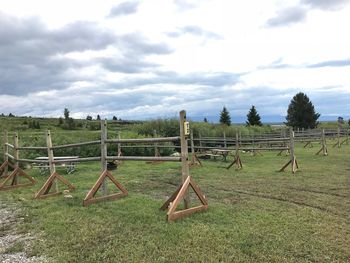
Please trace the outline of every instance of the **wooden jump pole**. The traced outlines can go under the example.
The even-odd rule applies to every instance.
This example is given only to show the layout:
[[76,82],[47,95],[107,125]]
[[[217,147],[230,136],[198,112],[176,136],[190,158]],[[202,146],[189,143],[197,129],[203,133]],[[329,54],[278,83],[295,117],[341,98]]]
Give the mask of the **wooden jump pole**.
[[8,133],[6,129],[3,134],[3,140],[4,154],[4,158],[3,156],[4,163],[3,161],[4,166],[1,172],[1,169],[0,172],[0,177],[5,176],[5,178],[8,174],[8,166],[9,160],[8,156],[9,152],[8,153],[9,148],[7,144],[8,144]]
[[[18,160],[19,158],[19,151],[18,146],[19,148],[19,141],[18,134],[19,133],[15,132],[14,137],[14,155],[15,161],[14,166],[15,170],[19,168],[19,164]],[[15,185],[18,184],[18,178],[16,175],[13,180],[13,184]]]
[[[121,144],[120,141],[117,145],[117,155],[118,157],[122,156],[122,151]],[[121,140],[121,133],[122,132],[118,131],[118,140]]]
[[[182,176],[182,182],[184,185],[184,183],[189,175],[190,175],[189,171],[188,158],[188,149],[187,136],[189,136],[185,134],[186,117],[186,113],[184,110],[180,112],[180,118],[179,122],[180,126],[180,136],[181,152],[181,156]],[[185,209],[189,208],[190,202],[189,193],[188,189],[184,196],[184,205]]]
[[[105,172],[103,171],[107,170],[107,159],[106,161],[107,153],[107,142],[106,144],[107,136],[107,121],[105,120],[100,122],[101,126],[101,172]],[[102,182],[101,188],[103,195],[108,195],[108,190],[107,181],[105,177]]]
[[225,131],[223,131],[223,136],[224,144],[224,148],[227,148],[227,144],[226,135]]
[[190,136],[191,152],[191,160],[190,164],[191,166],[195,165],[199,165],[202,166],[202,164],[200,160],[198,158],[196,154],[194,145],[193,130],[191,130],[190,132]]
[[298,164],[296,159],[295,152],[294,134],[294,132],[292,128],[290,128],[290,148],[290,155],[291,159],[279,170],[280,172],[284,171],[286,167],[288,167],[289,164],[291,164],[292,169],[292,173],[295,173],[298,168]]
[[[155,141],[154,148],[155,157],[159,157],[161,156],[160,153],[158,146],[158,143],[156,142]],[[153,132],[153,137],[156,138],[157,138],[157,132],[155,129]]]
[[321,149],[315,154],[318,155],[322,152],[324,156],[327,156],[328,154],[327,146],[326,144],[325,131],[323,128],[321,135],[321,145],[322,143]]
[[[52,142],[50,130],[46,130],[45,137],[46,137],[46,141],[48,157],[50,173],[50,175],[54,174],[56,171],[56,169],[54,161],[54,155],[52,147],[53,147]],[[53,183],[54,187],[56,192],[59,192],[59,188],[58,185],[57,180],[54,180]]]
[[237,132],[236,133],[235,151],[235,154],[233,162],[227,167],[226,168],[226,169],[230,169],[235,163],[236,165],[236,170],[243,168],[241,160],[239,154],[239,136]]

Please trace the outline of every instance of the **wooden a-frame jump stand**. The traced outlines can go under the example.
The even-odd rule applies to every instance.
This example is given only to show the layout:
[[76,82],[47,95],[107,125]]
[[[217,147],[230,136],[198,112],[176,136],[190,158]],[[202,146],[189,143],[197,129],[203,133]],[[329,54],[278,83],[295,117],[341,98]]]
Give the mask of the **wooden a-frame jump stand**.
[[[49,197],[58,195],[63,193],[63,191],[59,191],[58,181],[59,182],[60,182],[68,187],[68,190],[71,191],[75,189],[74,185],[73,185],[65,178],[61,175],[56,172],[56,170],[54,160],[54,156],[52,147],[52,143],[50,131],[46,130],[46,139],[48,155],[49,166],[50,170],[50,174],[51,174],[47,180],[37,193],[35,194],[34,198],[37,199],[41,199]],[[55,190],[51,191],[53,186]]]
[[291,165],[292,171],[292,173],[295,173],[299,167],[298,166],[298,165],[295,154],[294,141],[294,133],[291,128],[290,131],[290,154],[291,158],[279,171],[279,172],[283,172],[289,165]]
[[[203,211],[208,209],[208,202],[206,198],[200,189],[191,177],[189,172],[188,151],[187,137],[190,133],[190,132],[186,118],[186,112],[181,110],[180,115],[180,129],[181,151],[182,177],[182,183],[174,193],[170,197],[159,209],[164,210],[168,209],[167,216],[167,221],[172,221],[183,217],[191,214],[197,212]],[[190,186],[193,190],[200,201],[201,205],[194,207],[190,207],[190,201],[189,190]],[[184,204],[184,210],[176,211],[179,204],[183,198]]]
[[326,146],[325,132],[323,128],[322,133],[322,138],[321,145],[322,143],[321,149],[314,155],[319,155],[322,151],[323,156],[327,156],[328,155],[327,144]]
[[234,159],[229,166],[226,167],[226,169],[230,169],[235,163],[236,165],[236,170],[242,169],[243,167],[241,159],[239,153],[239,138],[237,132],[236,134],[236,149]]
[[[14,140],[14,145],[12,146],[14,150],[14,157],[15,163],[14,165],[10,163],[8,150],[9,146],[8,141],[8,134],[6,130],[4,133],[4,163],[0,167],[0,177],[5,178],[0,184],[0,190],[8,190],[16,188],[34,185],[37,182],[34,178],[26,174],[19,166],[18,159],[19,159],[18,140],[18,135],[19,134],[15,133]],[[30,182],[24,183],[19,183],[19,178],[25,178]],[[8,173],[9,167],[14,170],[9,174]]]

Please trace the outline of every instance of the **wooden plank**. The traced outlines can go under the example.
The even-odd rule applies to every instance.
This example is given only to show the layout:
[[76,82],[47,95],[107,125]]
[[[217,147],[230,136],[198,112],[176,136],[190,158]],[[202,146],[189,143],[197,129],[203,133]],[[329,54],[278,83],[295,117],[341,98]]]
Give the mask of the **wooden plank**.
[[153,138],[133,139],[108,139],[107,138],[106,143],[146,143],[163,142],[168,142],[179,141],[180,139],[180,137],[176,136],[178,137],[171,137]]
[[167,215],[167,219],[169,222],[187,216],[196,212],[198,212],[203,211],[208,209],[208,205],[200,205],[202,206],[192,207],[184,210],[178,211],[177,211],[169,215]]
[[[180,113],[179,123],[180,129],[180,134],[181,154],[181,163],[182,179],[182,183],[185,184],[185,182],[189,179],[189,175],[188,152],[188,147],[187,136],[185,133],[185,126],[184,126],[186,122],[186,111],[182,110]],[[184,204],[185,208],[188,208],[190,204],[189,192],[185,190],[186,192],[185,196],[184,197]]]
[[97,203],[103,201],[110,201],[118,199],[127,195],[122,192],[121,193],[111,194],[106,196],[96,197],[92,199],[84,200],[83,203],[84,206],[87,206],[91,204]]

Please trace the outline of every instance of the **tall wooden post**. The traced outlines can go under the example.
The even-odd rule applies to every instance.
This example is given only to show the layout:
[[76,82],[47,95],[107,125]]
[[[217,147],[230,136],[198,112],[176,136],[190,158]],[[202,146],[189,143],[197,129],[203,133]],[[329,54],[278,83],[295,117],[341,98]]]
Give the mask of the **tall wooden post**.
[[191,150],[191,154],[194,155],[195,153],[193,135],[193,130],[191,130],[190,133],[190,138]]
[[[120,141],[117,145],[117,150],[118,152],[117,153],[119,158],[122,154],[121,144]],[[121,140],[121,133],[122,132],[118,131],[118,140]]]
[[[159,151],[158,144],[159,143],[155,142],[154,150],[155,154],[155,157],[160,157],[160,152]],[[153,132],[153,137],[156,138],[157,137],[157,133],[155,129]]]
[[[19,155],[19,148],[18,150],[19,144],[18,134],[19,133],[15,132],[14,137],[14,156],[15,160],[14,167],[15,169],[19,168],[19,161],[18,163]],[[13,183],[11,183],[15,185],[18,184],[18,179],[16,175],[13,179]]]
[[341,147],[340,140],[340,128],[338,128],[337,131],[337,143],[339,149]]
[[290,155],[292,159],[295,158],[295,153],[294,146],[295,148],[294,139],[294,130],[293,132],[292,128],[290,128]]
[[203,152],[203,150],[202,145],[203,147],[202,142],[202,137],[201,133],[198,134],[199,144],[199,148],[200,150],[198,151]]
[[[3,138],[4,154],[4,163],[8,163],[9,159],[7,153],[8,155],[8,151],[9,147],[7,146],[8,140],[8,134],[7,130],[5,130],[3,136],[4,136]],[[5,165],[4,169],[3,170],[2,174],[0,174],[0,178],[2,175],[7,176],[8,174],[8,165]]]
[[[102,173],[107,170],[107,159],[106,161],[107,153],[107,146],[106,142],[107,138],[107,121],[105,120],[103,121],[101,121],[101,167]],[[108,194],[107,183],[106,178],[104,178],[101,188],[103,195],[107,195]]]
[[224,148],[227,148],[227,145],[226,134],[224,130],[223,132],[224,146]]
[[[52,147],[53,146],[51,137],[50,130],[46,130],[46,141],[47,147],[48,159],[49,163],[50,175],[51,175],[56,172],[56,170],[54,160],[54,155]],[[60,192],[59,191],[57,180],[54,180],[53,183],[54,187],[56,192]]]
[[326,142],[325,135],[325,131],[323,128],[322,133],[322,151],[324,156],[326,156],[328,154]]
[[237,132],[236,134],[235,146],[236,148],[235,155],[238,156],[239,154],[239,136]]
[[[189,136],[185,134],[186,112],[183,109],[180,113],[180,133],[181,153],[182,173],[182,183],[184,184],[186,180],[189,175],[188,154],[188,149],[187,136]],[[185,196],[184,194],[184,204],[186,210],[188,208],[190,204],[189,192],[187,189]]]

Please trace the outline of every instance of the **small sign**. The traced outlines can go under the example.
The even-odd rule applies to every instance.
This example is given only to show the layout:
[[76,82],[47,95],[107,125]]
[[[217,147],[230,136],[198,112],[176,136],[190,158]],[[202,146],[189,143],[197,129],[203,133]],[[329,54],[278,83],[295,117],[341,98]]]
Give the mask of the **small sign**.
[[184,122],[184,135],[186,136],[190,135],[190,131],[189,122]]

